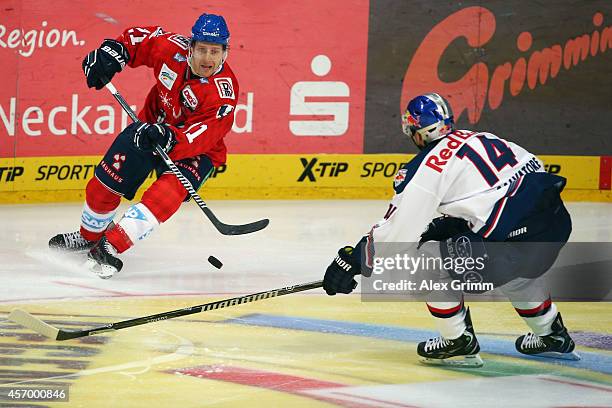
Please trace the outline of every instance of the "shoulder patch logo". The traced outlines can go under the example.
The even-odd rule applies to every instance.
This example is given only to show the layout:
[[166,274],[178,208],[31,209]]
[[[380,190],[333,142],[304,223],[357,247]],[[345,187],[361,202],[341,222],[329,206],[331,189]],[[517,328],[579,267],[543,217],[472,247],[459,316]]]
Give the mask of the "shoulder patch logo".
[[407,170],[405,169],[400,169],[396,175],[394,179],[394,186],[397,187],[406,179]]
[[175,81],[177,77],[177,74],[173,71],[164,63],[160,72],[158,76],[158,80],[169,90],[171,90]]
[[181,35],[177,34],[171,34],[167,39],[178,46],[182,49],[186,51],[189,49],[190,39]]
[[218,110],[216,116],[218,119],[222,119],[224,117],[228,115],[234,110],[234,106],[226,104],[224,105],[222,105]]
[[235,99],[232,81],[230,77],[224,77],[220,78],[215,78],[214,80],[220,97],[223,98]]
[[173,58],[178,62],[183,62],[187,61],[187,58],[181,54],[177,52],[174,56]]
[[187,108],[193,111],[195,110],[198,104],[198,100],[195,94],[189,85],[186,85],[181,92],[184,104]]

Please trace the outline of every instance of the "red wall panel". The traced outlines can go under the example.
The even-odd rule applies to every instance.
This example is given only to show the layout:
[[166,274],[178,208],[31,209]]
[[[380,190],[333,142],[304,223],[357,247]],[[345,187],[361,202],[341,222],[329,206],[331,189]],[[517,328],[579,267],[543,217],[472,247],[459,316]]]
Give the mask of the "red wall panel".
[[[108,92],[87,89],[80,62],[89,50],[97,48],[103,39],[116,37],[127,27],[141,25],[160,25],[166,30],[188,35],[193,22],[203,12],[225,15],[231,32],[229,62],[240,80],[241,92],[234,130],[226,139],[230,153],[359,153],[363,151],[363,131],[368,23],[368,1],[343,1],[279,2],[273,0],[228,2],[209,7],[196,7],[192,1],[159,2],[143,1],[126,2],[113,0],[104,2],[53,1],[53,6],[39,1],[4,2],[0,25],[0,72],[8,85],[0,90],[0,157],[80,155],[102,154],[128,120]],[[145,68],[127,69],[112,80],[129,102],[140,109],[147,91],[153,83],[152,74]]]

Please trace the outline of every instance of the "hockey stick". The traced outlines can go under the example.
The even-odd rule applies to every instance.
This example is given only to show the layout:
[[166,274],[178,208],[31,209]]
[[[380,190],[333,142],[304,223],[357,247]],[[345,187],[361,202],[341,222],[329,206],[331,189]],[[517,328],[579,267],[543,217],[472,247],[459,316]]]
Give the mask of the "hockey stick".
[[[175,175],[196,203],[220,233],[224,235],[240,235],[255,232],[264,229],[269,223],[269,219],[264,219],[250,223],[241,225],[232,225],[221,222],[209,208],[192,186],[188,179],[184,177],[165,151],[157,144],[156,152],[162,159],[168,167]],[[139,122],[139,120],[134,112],[110,81],[106,85],[106,87],[116,99],[123,109],[130,117],[135,122]]]
[[322,287],[323,281],[314,281],[308,283],[295,285],[286,287],[228,299],[222,300],[185,308],[132,319],[109,324],[91,329],[77,330],[65,330],[57,328],[20,309],[14,309],[9,316],[10,320],[34,331],[48,338],[60,341],[89,336],[105,332],[113,331],[159,321],[228,307],[276,297]]

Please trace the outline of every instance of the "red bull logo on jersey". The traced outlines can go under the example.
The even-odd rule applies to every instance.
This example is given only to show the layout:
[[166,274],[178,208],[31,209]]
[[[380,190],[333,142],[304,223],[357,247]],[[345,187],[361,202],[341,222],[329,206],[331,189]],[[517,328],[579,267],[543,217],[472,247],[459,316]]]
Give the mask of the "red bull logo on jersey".
[[430,155],[426,160],[425,165],[430,168],[440,173],[442,173],[444,167],[453,156],[458,148],[463,145],[466,140],[476,134],[476,132],[463,131],[459,130],[454,132],[442,140],[441,144],[446,143],[445,147],[440,150],[435,154]]

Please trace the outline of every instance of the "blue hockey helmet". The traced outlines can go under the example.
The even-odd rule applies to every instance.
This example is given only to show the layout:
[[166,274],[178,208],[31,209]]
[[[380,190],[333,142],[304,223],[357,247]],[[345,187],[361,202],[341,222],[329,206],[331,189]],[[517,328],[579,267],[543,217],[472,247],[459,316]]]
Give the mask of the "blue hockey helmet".
[[220,44],[225,48],[228,46],[230,35],[230,33],[226,23],[223,17],[219,15],[205,13],[200,16],[194,24],[192,28],[192,41],[199,41],[211,43]]
[[406,111],[402,117],[402,127],[405,134],[411,137],[415,144],[419,147],[423,147],[429,143],[441,138],[447,135],[455,130],[454,118],[452,110],[449,103],[437,93],[430,93],[415,97],[407,105]]

